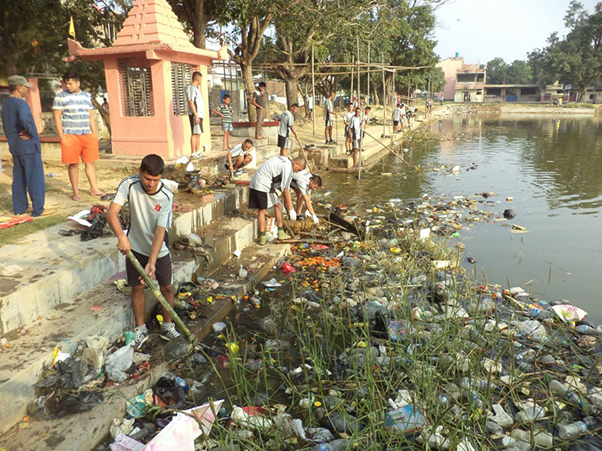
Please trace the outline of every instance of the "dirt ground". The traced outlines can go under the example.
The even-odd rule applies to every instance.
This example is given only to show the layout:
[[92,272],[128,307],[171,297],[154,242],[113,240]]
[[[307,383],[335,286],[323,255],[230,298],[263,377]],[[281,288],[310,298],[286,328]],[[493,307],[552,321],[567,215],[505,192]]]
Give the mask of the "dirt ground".
[[[84,166],[80,164],[80,193],[82,198],[79,202],[71,200],[71,189],[66,166],[60,165],[50,165],[44,162],[44,171],[46,175],[46,209],[55,209],[56,213],[51,216],[37,219],[29,223],[15,226],[0,231],[0,246],[7,244],[17,244],[25,236],[58,224],[65,223],[68,217],[82,210],[90,209],[94,204],[100,203],[108,206],[110,201],[102,201],[97,197],[91,195],[88,182],[84,172]],[[9,154],[2,154],[2,173],[0,179],[0,217],[13,217],[12,204],[12,161]],[[100,189],[108,193],[114,193],[120,181],[127,176],[134,174],[136,170],[130,167],[118,169],[105,167],[98,165],[97,170],[98,185]],[[315,110],[316,118],[316,141],[321,140],[323,135],[323,109],[318,105]],[[297,131],[308,135],[312,133],[313,125],[311,121],[303,120],[296,124]],[[212,148],[221,150],[222,138],[221,133],[212,137]],[[372,115],[382,121],[383,113],[382,106],[373,106]],[[284,106],[278,104],[269,106],[272,114],[284,111]],[[339,134],[343,129],[342,120],[339,118]],[[233,145],[245,138],[233,138]],[[389,120],[391,113],[388,107],[385,116]],[[419,107],[423,111],[422,102]]]

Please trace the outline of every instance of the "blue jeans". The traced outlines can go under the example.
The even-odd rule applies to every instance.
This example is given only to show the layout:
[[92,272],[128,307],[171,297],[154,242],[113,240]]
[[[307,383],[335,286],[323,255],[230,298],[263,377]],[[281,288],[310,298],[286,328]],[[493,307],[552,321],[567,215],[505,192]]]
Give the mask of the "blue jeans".
[[28,192],[32,203],[32,216],[38,216],[44,212],[45,196],[45,179],[41,153],[37,152],[18,156],[13,155],[13,175],[12,192],[13,210],[16,215],[25,213],[29,205],[27,194]]

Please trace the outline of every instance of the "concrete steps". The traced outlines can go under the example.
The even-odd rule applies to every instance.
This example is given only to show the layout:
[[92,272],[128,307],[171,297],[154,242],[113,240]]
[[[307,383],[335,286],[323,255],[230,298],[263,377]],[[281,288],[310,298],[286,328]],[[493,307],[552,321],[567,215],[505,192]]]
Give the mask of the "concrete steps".
[[[86,292],[99,283],[110,278],[116,273],[124,269],[124,260],[119,258],[114,237],[100,238],[87,242],[81,242],[78,236],[64,237],[57,234],[61,229],[70,228],[67,224],[54,227],[28,237],[28,241],[20,245],[10,245],[2,247],[2,263],[6,266],[16,265],[21,269],[10,277],[0,277],[0,334],[4,335],[19,328],[25,327],[57,306],[70,303],[72,299]],[[181,235],[186,235],[203,227],[227,213],[241,207],[245,194],[245,190],[234,190],[223,193],[217,193],[213,202],[204,203],[194,210],[175,217],[169,233],[172,240]],[[28,252],[23,252],[25,244]]]
[[[124,277],[125,258],[117,252],[114,237],[98,239],[82,244],[78,236],[62,237],[52,228],[43,237],[31,237],[32,253],[26,256],[17,255],[18,247],[7,249],[7,264],[20,264],[36,274],[48,273],[47,277],[33,277],[29,279],[16,279],[14,288],[3,296],[0,308],[3,314],[17,312],[7,324],[16,324],[19,329],[4,334],[12,345],[2,353],[4,365],[0,366],[0,392],[7,395],[0,397],[0,430],[4,430],[24,416],[26,405],[34,396],[33,385],[39,380],[44,365],[52,357],[52,350],[56,345],[64,352],[73,352],[80,340],[90,335],[105,334],[111,342],[132,328],[133,320],[129,297],[118,292],[110,281]],[[204,276],[213,273],[231,258],[235,249],[243,250],[252,243],[256,234],[256,220],[227,216],[231,211],[239,209],[245,196],[245,190],[239,189],[218,195],[213,202],[202,204],[197,208],[174,219],[170,234],[173,242],[179,236],[195,232],[206,236],[206,252],[211,256],[209,265],[204,268]],[[204,258],[195,259],[189,251],[172,251],[174,266],[174,284],[190,280]],[[152,312],[157,302],[147,289],[147,316]]]
[[[110,419],[124,417],[126,400],[141,393],[153,385],[161,374],[169,368],[165,363],[154,364],[151,358],[152,367],[140,380],[130,381],[103,390],[105,401],[94,407],[91,411],[52,420],[31,421],[26,429],[10,432],[3,436],[2,445],[8,445],[8,450],[92,450],[109,434]],[[79,339],[102,330],[111,338],[116,338],[131,325],[130,316],[129,297],[121,294],[107,282],[103,282],[91,296],[83,296],[75,303],[76,307],[65,312],[65,316],[56,322],[57,326],[48,323],[46,327],[33,328],[31,333],[16,341],[13,358],[31,348],[38,366],[50,360],[52,347],[48,344],[39,346],[39,341],[51,336],[64,336],[63,341],[57,342],[64,347],[75,347]],[[289,245],[274,245],[260,246],[252,244],[243,249],[240,259],[232,259],[213,273],[211,277],[220,283],[220,293],[240,298],[269,272],[277,261],[289,251]],[[26,408],[14,408],[33,398],[26,388],[33,390],[32,384],[38,381],[39,374],[28,364],[24,363],[17,369],[0,371],[0,380],[12,377],[0,385],[0,392],[11,395],[0,399],[0,425],[13,424],[22,418]],[[218,300],[203,312],[204,321],[197,321],[197,325],[191,325],[191,331],[201,340],[210,333],[212,324],[223,319],[235,305],[231,300]],[[190,261],[182,261],[173,276],[180,281],[189,280],[194,263]],[[161,342],[151,330],[151,338],[144,350],[154,355],[160,352]],[[237,276],[240,264],[252,269],[247,280],[240,280]],[[102,311],[90,318],[90,306],[102,306]],[[147,293],[147,311],[151,300]],[[1,414],[10,410],[12,415]],[[13,393],[20,385],[21,391]],[[13,372],[19,373],[11,377]]]

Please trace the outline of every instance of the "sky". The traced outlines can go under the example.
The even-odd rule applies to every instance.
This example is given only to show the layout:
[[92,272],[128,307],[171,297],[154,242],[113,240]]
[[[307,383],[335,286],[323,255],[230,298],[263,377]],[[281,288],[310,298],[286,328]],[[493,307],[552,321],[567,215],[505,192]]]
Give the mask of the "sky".
[[[458,51],[467,64],[483,64],[499,56],[509,63],[517,59],[527,59],[527,53],[537,48],[545,47],[547,38],[556,30],[561,35],[567,34],[563,19],[569,6],[570,0],[453,0],[437,9],[437,27],[435,33],[438,43],[435,50],[442,59],[454,56]],[[586,9],[592,12],[596,3],[601,0],[580,0]]]

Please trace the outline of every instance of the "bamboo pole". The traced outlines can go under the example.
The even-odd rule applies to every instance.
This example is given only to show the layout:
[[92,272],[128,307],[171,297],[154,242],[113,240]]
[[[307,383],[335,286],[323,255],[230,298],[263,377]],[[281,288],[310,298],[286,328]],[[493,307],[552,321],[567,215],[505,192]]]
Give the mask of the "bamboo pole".
[[358,106],[360,106],[361,93],[361,89],[360,68],[360,52],[359,41],[359,37],[360,36],[356,37],[357,57],[357,90]]
[[[354,81],[354,65],[352,65],[351,68],[351,75],[350,94],[350,103],[353,103],[353,99]],[[355,57],[352,58],[352,63],[354,63],[354,61]]]
[[383,108],[383,136],[386,136],[386,107],[387,103],[386,92],[385,73],[384,62],[384,53],[381,52],[382,67],[383,87],[383,98],[382,102]]
[[[370,71],[368,71],[367,76],[367,85],[366,104],[369,105],[370,103]],[[368,56],[367,58],[368,64],[369,67],[370,65],[371,54],[370,56],[371,49],[371,41],[368,41]]]
[[132,264],[143,279],[146,284],[150,289],[161,305],[164,307],[178,327],[188,339],[191,339],[191,333],[178,315],[161,293],[159,288],[150,278],[146,273],[144,269],[131,252],[128,252],[127,257]]
[[316,129],[315,131],[316,123],[315,117],[316,107],[315,84],[315,69],[314,48],[314,44],[312,43],[311,57],[311,61],[312,67],[311,66],[312,74],[312,89],[313,109],[312,113],[313,131],[313,135],[315,138],[316,134]]

